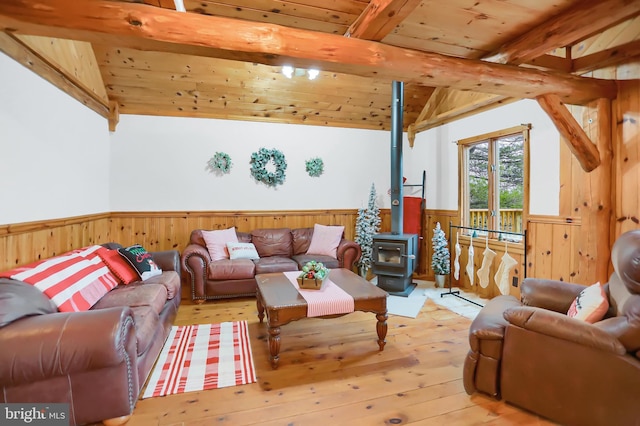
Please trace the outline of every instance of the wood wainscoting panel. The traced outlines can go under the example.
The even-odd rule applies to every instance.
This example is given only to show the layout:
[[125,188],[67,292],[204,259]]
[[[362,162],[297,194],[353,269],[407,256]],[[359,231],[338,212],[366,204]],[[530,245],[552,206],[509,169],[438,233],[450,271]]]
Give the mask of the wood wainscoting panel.
[[358,210],[352,209],[342,210],[309,210],[287,211],[232,211],[172,212],[112,212],[111,217],[111,235],[113,240],[125,245],[139,243],[149,250],[169,250],[174,249],[182,252],[188,243],[191,232],[197,229],[214,230],[235,227],[242,232],[249,232],[255,229],[266,228],[293,228],[313,227],[316,223],[326,225],[341,225],[345,227],[345,238],[352,240],[355,238],[355,224]]
[[70,250],[93,244],[99,244],[111,241],[110,234],[109,212],[100,214],[88,215],[67,218],[6,225],[0,226],[0,270],[5,270],[63,253]]
[[[315,223],[327,225],[343,225],[346,239],[355,240],[356,209],[337,210],[266,211],[223,212],[217,211],[189,212],[116,212],[42,221],[4,225],[0,225],[0,270],[6,270],[44,258],[50,257],[73,249],[93,244],[100,244],[113,241],[125,245],[140,244],[150,251],[177,250],[181,252],[188,243],[191,232],[196,229],[223,229],[235,226],[239,231],[248,232],[254,229],[286,227],[292,228],[313,227]],[[381,211],[382,226],[381,232],[388,232],[390,224],[390,210],[386,209]]]
[[533,215],[529,217],[527,228],[527,276],[531,277],[560,280],[568,282],[583,283],[589,282],[592,278],[585,276],[587,272],[580,269],[582,251],[580,234],[582,230],[582,224],[580,218],[560,218],[553,216],[537,216]]

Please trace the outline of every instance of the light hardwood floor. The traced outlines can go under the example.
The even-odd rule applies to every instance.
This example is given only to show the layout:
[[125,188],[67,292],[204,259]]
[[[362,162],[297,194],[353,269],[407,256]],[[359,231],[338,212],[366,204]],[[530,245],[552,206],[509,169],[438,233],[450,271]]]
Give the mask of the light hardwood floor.
[[258,322],[255,299],[225,300],[196,305],[184,297],[175,325],[247,320],[258,381],[254,384],[140,400],[127,426],[230,425],[408,425],[553,425],[543,419],[509,405],[481,395],[470,396],[465,393],[462,382],[463,361],[468,350],[467,336],[470,320],[438,306],[429,299],[416,319],[394,316],[389,316],[387,342],[384,352],[378,351],[375,315],[366,313],[356,313],[333,319],[304,319],[282,327],[280,369],[272,370],[268,361],[267,334],[265,325]]

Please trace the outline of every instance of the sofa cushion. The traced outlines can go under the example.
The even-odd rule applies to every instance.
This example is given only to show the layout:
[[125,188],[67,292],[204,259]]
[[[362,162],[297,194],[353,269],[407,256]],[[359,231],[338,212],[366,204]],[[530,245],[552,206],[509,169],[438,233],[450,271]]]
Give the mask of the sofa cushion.
[[313,234],[313,228],[299,228],[291,230],[292,236],[293,252],[293,256],[307,253]]
[[57,308],[54,303],[39,290],[33,286],[19,281],[4,278],[0,278],[0,327],[7,325],[14,321],[28,316],[53,313],[57,312]]
[[102,309],[106,308],[127,306],[131,307],[148,306],[157,314],[161,312],[168,298],[168,293],[166,287],[160,284],[152,284],[139,282],[128,285],[119,285],[102,298],[92,309]]
[[225,259],[229,259],[229,255],[226,244],[228,242],[238,242],[235,226],[224,230],[202,231],[202,235],[206,244],[206,247],[213,262],[214,261]]
[[255,261],[255,274],[260,274],[278,272],[296,271],[299,270],[297,263],[293,260],[287,257],[272,256],[270,257],[265,257]]
[[309,254],[327,255],[328,256],[337,257],[337,248],[342,238],[344,231],[344,226],[328,226],[317,224],[315,224],[313,234],[310,245],[306,253]]
[[145,353],[152,343],[154,338],[157,334],[158,329],[163,328],[158,315],[157,315],[150,306],[138,306],[132,308],[133,315],[135,324],[137,344],[137,355],[141,355]]
[[297,264],[300,270],[307,262],[312,261],[320,262],[324,264],[327,268],[331,269],[335,269],[340,267],[338,259],[330,256],[322,255],[314,255],[302,254],[291,257]]
[[181,282],[180,277],[176,271],[171,270],[167,271],[164,271],[159,275],[150,278],[144,281],[145,285],[148,284],[157,284],[161,285],[165,287],[167,291],[167,299],[170,300],[174,298],[181,290]]
[[138,281],[140,277],[136,269],[131,266],[129,262],[122,257],[117,249],[115,250],[103,250],[98,253],[100,257],[114,275],[124,284],[129,284],[132,282]]
[[253,278],[255,275],[255,265],[253,261],[248,259],[224,259],[209,263],[208,269],[208,278],[212,280],[219,280],[242,279]]
[[147,252],[146,249],[139,244],[136,244],[131,246],[118,249],[118,251],[125,260],[129,262],[132,267],[137,271],[141,279],[145,280],[153,276],[161,274],[162,270],[158,266],[152,259],[152,254]]
[[252,241],[256,248],[260,257],[278,256],[289,257],[292,255],[292,239],[291,230],[288,228],[279,228],[275,229],[260,229],[252,231]]

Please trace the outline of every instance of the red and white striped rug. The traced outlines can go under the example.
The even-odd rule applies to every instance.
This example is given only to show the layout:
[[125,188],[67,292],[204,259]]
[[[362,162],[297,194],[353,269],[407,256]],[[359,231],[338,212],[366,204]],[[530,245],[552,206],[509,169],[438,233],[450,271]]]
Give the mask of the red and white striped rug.
[[150,377],[142,397],[145,398],[246,384],[257,382],[246,321],[185,326],[173,326]]

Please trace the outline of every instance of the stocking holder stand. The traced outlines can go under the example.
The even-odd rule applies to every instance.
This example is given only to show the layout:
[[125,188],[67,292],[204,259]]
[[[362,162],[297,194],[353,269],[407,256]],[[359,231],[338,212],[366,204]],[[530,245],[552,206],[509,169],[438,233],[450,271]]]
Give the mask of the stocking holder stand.
[[[526,277],[526,267],[527,261],[526,246],[526,231],[522,233],[511,232],[484,228],[479,228],[454,225],[450,222],[449,227],[449,252],[453,254],[452,240],[453,242],[453,229],[461,229],[486,233],[490,234],[491,233],[507,235],[512,235],[521,237],[524,248],[524,267],[523,271],[525,279]],[[440,296],[443,297],[448,295],[452,295],[458,298],[478,306],[483,307],[483,305],[474,301],[468,299],[460,295],[460,291],[458,290],[452,291],[453,268],[450,268],[450,274],[449,279],[448,292],[441,293]]]

